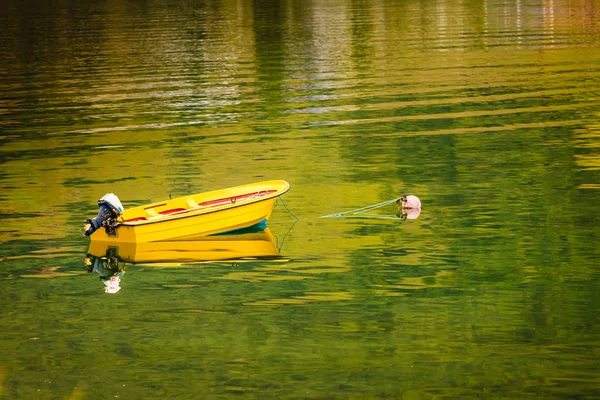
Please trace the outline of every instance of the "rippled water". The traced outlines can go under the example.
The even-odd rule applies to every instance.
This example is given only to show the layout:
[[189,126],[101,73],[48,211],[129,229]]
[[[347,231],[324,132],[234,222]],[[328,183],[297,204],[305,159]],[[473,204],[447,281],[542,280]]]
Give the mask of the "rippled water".
[[[483,398],[600,398],[599,243],[600,169],[600,2],[591,0],[487,1],[180,1],[7,1],[0,10],[0,317],[0,397],[9,399],[204,398],[387,398],[418,399]],[[244,255],[268,254],[266,259],[235,260],[171,261],[126,265],[119,293],[107,295],[97,273],[88,273],[84,261],[90,241],[79,234],[83,219],[96,215],[96,200],[109,191],[117,193],[125,207],[265,179],[286,179],[293,186],[273,212],[267,231],[196,246]],[[377,218],[318,218],[394,199],[402,193],[419,195],[424,206],[418,218],[402,221]],[[393,204],[366,215],[395,215]]]

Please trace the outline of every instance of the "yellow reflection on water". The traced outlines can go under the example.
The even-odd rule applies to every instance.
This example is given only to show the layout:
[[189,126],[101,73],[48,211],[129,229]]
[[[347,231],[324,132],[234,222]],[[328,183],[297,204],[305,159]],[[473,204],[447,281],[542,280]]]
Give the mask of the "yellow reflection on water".
[[301,305],[315,302],[332,301],[342,301],[351,300],[354,298],[354,294],[349,292],[317,292],[313,293],[306,293],[305,295],[297,296],[293,296],[289,298],[278,298],[256,301],[254,302],[244,303],[244,305],[251,306],[271,306],[294,305]]
[[[597,152],[600,147],[600,125],[596,124],[590,124],[585,127],[576,131],[576,147],[584,150],[575,155],[576,164],[584,171],[595,171],[600,170],[600,154]],[[596,182],[581,183],[579,187],[585,189],[595,189],[600,185]]]
[[88,254],[96,258],[116,258],[122,262],[139,264],[143,263],[148,265],[157,264],[164,266],[174,263],[198,263],[210,261],[262,259],[280,259],[280,255],[276,245],[274,237],[269,228],[263,229],[248,229],[227,234],[189,238],[189,240],[183,240],[141,243],[130,243],[91,241],[88,250]]
[[407,277],[396,283],[381,285],[382,284],[372,286],[378,288],[378,294],[388,296],[402,296],[407,294],[407,291],[435,288],[453,287],[443,280],[450,278],[453,274],[452,271],[442,270],[431,276]]
[[68,400],[83,400],[85,399],[86,391],[86,385],[81,383],[78,383],[74,388],[70,395],[69,394]]
[[0,396],[1,396],[4,390],[4,382],[6,378],[7,374],[7,368],[2,366],[1,368],[0,366]]
[[237,271],[235,272],[228,273],[217,279],[233,280],[248,281],[252,282],[273,281],[284,281],[301,280],[307,279],[311,278],[307,276],[289,275],[279,275],[258,271]]
[[59,270],[63,267],[57,266],[53,267],[45,267],[33,272],[32,274],[22,274],[18,276],[21,278],[35,278],[50,279],[58,277],[71,277],[85,274],[85,271],[73,271],[63,272]]

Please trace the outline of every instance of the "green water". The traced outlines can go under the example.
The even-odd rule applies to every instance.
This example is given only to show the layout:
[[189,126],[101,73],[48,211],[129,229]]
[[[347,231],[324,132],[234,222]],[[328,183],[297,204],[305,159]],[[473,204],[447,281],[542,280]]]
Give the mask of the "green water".
[[[600,111],[600,2],[592,0],[462,1],[458,0],[142,1],[4,1],[0,11],[0,398],[4,399],[378,399],[600,399]],[[286,179],[292,186],[268,222],[279,257],[270,259],[173,263],[127,264],[119,293],[107,295],[97,273],[88,273],[84,261],[90,240],[80,233],[83,219],[96,215],[96,201],[107,192],[117,193],[125,207],[266,179]],[[402,193],[419,195],[424,207],[417,220],[318,218],[395,198]],[[373,215],[395,214],[394,205],[373,211]]]

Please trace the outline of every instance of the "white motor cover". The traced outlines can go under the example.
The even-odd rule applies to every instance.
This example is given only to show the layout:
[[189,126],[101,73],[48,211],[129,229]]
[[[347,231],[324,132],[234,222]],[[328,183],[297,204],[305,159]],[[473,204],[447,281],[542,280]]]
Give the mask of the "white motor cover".
[[99,200],[102,200],[108,203],[114,208],[120,212],[118,213],[122,213],[124,209],[119,199],[116,195],[112,193],[109,193],[105,195]]

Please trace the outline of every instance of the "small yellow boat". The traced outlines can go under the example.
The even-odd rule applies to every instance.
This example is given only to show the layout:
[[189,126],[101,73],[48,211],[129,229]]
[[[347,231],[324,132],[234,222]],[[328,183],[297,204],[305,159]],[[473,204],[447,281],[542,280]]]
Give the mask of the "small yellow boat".
[[248,228],[240,231],[240,233],[198,237],[194,240],[187,240],[156,242],[139,243],[92,241],[88,249],[88,256],[93,256],[100,259],[105,258],[115,258],[122,262],[135,263],[191,263],[212,261],[262,259],[276,260],[281,258],[275,242],[274,237],[269,228],[263,229]]
[[111,192],[98,201],[100,210],[96,218],[87,220],[84,229],[84,235],[90,236],[92,241],[139,243],[178,240],[189,240],[195,237],[212,235],[249,227],[269,219],[278,197],[289,191],[290,186],[288,182],[281,180],[271,180],[176,198],[128,209],[123,208],[118,198]]

